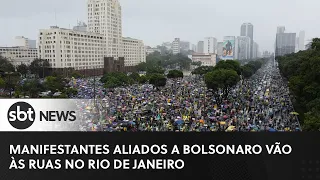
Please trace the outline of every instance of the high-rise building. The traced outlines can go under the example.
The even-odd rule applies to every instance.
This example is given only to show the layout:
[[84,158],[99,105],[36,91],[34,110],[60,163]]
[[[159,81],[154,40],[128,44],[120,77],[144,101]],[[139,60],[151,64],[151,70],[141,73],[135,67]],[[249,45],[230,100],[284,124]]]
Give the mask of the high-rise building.
[[14,42],[14,46],[19,47],[34,48],[36,48],[36,40],[31,40],[23,36],[16,36]]
[[184,41],[180,41],[180,49],[184,51],[189,51],[190,49],[190,42]]
[[296,37],[295,46],[295,53],[299,51],[299,37]]
[[61,28],[53,26],[49,29],[42,29],[39,34],[38,41],[38,47],[39,45],[38,54],[39,58],[47,60],[50,64],[52,68],[60,69],[69,68],[74,68],[75,70],[96,69],[103,69],[104,65],[104,57],[106,57],[106,53],[107,45],[106,40],[104,35],[92,32],[74,31],[75,30]]
[[236,49],[237,47],[236,52],[236,59],[241,60],[250,59],[251,50],[250,52],[251,45],[251,41],[250,37],[244,36],[238,36],[237,38]]
[[252,55],[253,53],[252,59],[255,59],[259,57],[260,56],[259,53],[259,45],[255,42],[253,42],[253,51]]
[[223,55],[223,42],[217,42],[217,53],[218,57],[219,57]]
[[250,23],[244,23],[241,25],[241,29],[240,36],[246,36],[250,38],[251,39],[250,48],[250,58],[252,58],[253,48],[253,25]]
[[124,66],[135,66],[142,62],[146,62],[146,50],[144,44],[142,40],[135,39],[128,37],[123,37],[124,54],[124,60],[125,58]]
[[213,37],[206,37],[204,40],[204,53],[208,53],[213,54],[211,53],[216,53],[217,45],[217,39]]
[[195,44],[191,44],[191,49],[193,52],[197,52],[197,46]]
[[299,51],[301,51],[305,50],[305,31],[300,31],[299,36]]
[[204,41],[199,41],[197,45],[197,52],[200,53],[204,53]]
[[263,58],[270,58],[272,55],[270,52],[266,51],[264,51],[262,55]]
[[285,31],[285,26],[278,26],[277,29],[277,33],[284,33]]
[[175,39],[172,44],[172,53],[175,54],[179,54],[180,52],[180,38],[175,38]]
[[8,59],[9,62],[15,66],[17,66],[23,64],[30,65],[30,64],[34,59],[38,57],[36,48],[25,47],[21,46],[17,46],[13,47],[0,47],[0,56],[1,56]]
[[83,22],[78,22],[77,26],[75,26],[74,25],[73,30],[78,31],[83,31],[83,32],[87,31],[87,25]]
[[296,33],[277,33],[276,38],[276,43],[275,56],[282,56],[288,54],[290,54],[295,52],[296,40]]
[[88,26],[88,31],[101,34],[105,36],[106,40],[107,50],[107,56],[116,58],[123,57],[122,30],[122,12],[120,4],[118,0],[87,0]]

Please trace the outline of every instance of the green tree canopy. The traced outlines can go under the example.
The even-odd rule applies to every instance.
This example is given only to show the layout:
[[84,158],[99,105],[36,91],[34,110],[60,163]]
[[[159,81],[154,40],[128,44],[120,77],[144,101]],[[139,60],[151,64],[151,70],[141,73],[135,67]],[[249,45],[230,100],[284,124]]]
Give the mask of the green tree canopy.
[[165,76],[161,74],[152,74],[150,77],[149,83],[155,86],[156,87],[161,87],[166,85],[166,82],[167,80]]
[[22,64],[18,66],[17,67],[17,72],[18,72],[25,77],[26,77],[26,76],[28,72],[29,67],[27,65],[23,64]]
[[50,69],[51,68],[49,62],[43,59],[34,59],[36,60],[32,61],[29,67],[30,72],[33,74],[37,75],[39,77],[44,78],[44,76],[48,75],[48,69]]
[[167,76],[169,78],[183,78],[183,76],[184,76],[182,71],[176,70],[170,70]]

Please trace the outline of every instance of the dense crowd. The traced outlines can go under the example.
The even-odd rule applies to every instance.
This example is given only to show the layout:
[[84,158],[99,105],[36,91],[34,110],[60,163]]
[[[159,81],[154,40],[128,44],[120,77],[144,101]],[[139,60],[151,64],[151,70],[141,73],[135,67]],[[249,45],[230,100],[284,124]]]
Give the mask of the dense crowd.
[[230,92],[226,98],[220,99],[225,96],[221,91],[219,97],[209,89],[207,89],[203,80],[196,76],[188,76],[181,79],[172,80],[168,79],[166,87],[156,88],[149,84],[128,86],[111,89],[105,89],[99,79],[75,79],[71,82],[73,86],[77,88],[79,92],[75,98],[86,99],[91,99],[88,101],[84,101],[79,105],[84,111],[82,119],[86,120],[80,130],[87,131],[107,131],[112,132],[127,131],[131,132],[144,131],[166,131],[185,132],[194,131],[198,132],[211,131],[225,131],[229,132],[234,131],[251,132],[266,131],[270,132],[281,131],[300,131],[300,126],[297,118],[297,114],[294,110],[290,101],[288,88],[281,78],[278,69],[271,64],[267,64],[249,79],[240,81]]

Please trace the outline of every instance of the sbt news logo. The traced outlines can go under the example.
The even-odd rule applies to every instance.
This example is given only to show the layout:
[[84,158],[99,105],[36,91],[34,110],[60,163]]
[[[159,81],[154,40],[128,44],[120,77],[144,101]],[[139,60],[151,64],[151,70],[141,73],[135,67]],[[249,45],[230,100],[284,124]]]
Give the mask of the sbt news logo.
[[[36,112],[32,106],[28,103],[24,102],[17,102],[10,107],[8,111],[8,120],[11,125],[15,128],[21,130],[27,129],[28,128],[33,124],[36,119]],[[76,119],[76,112],[74,111],[40,111],[40,121],[75,121]]]

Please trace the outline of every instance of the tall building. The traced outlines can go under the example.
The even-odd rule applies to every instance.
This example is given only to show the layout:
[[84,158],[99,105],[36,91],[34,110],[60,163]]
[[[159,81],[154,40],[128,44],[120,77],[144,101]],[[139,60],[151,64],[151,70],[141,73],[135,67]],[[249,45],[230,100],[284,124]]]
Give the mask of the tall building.
[[200,53],[204,53],[204,41],[199,41],[197,45],[197,52]]
[[282,56],[288,54],[290,54],[295,52],[296,40],[296,33],[277,33],[276,38],[276,43],[275,56]]
[[253,53],[252,59],[255,59],[259,57],[259,45],[255,42],[253,42],[253,51],[252,55]]
[[161,45],[165,47],[166,47],[167,50],[171,50],[172,48],[172,43],[170,42],[165,42]]
[[223,42],[217,42],[217,53],[218,57],[219,57],[223,55]]
[[251,39],[250,48],[250,58],[252,58],[253,48],[253,25],[250,23],[244,23],[241,25],[241,29],[240,36],[246,36],[250,38]]
[[184,51],[189,51],[190,49],[190,42],[185,41],[181,41],[180,44],[180,49]]
[[206,37],[204,40],[204,53],[216,53],[217,45],[217,39],[213,37]]
[[16,38],[15,36],[14,45],[16,47],[21,47],[32,48],[36,48],[36,40],[31,40],[23,36],[17,36]]
[[193,52],[197,52],[197,46],[195,44],[191,44],[191,49]]
[[20,46],[15,46],[17,47],[0,47],[0,56],[1,56],[8,59],[9,62],[15,66],[17,66],[23,64],[30,65],[30,64],[34,59],[38,57],[37,50],[36,48],[32,48]]
[[305,31],[300,31],[299,36],[299,51],[301,51],[305,50]]
[[102,69],[104,66],[104,58],[106,55],[107,43],[104,35],[92,32],[74,31],[75,30],[61,28],[53,26],[48,29],[44,29],[40,30],[39,34],[38,41],[39,46],[38,53],[39,58],[47,60],[50,63],[51,67],[56,69],[73,68],[76,70],[95,69]]
[[195,53],[190,57],[189,57],[192,61],[193,62],[201,62],[201,65],[204,66],[215,66],[217,62],[216,63],[217,59],[216,54],[202,53]]
[[237,37],[236,50],[236,55],[235,59],[241,60],[250,59],[250,58],[251,50],[250,52],[251,45],[251,41],[250,37],[244,36],[239,36]]
[[272,55],[270,52],[266,51],[264,51],[262,55],[263,58],[270,58]]
[[277,33],[284,33],[285,31],[285,26],[278,26],[277,29]]
[[296,54],[299,50],[299,37],[296,37],[295,46],[295,52]]
[[88,26],[88,31],[101,34],[105,36],[106,40],[107,50],[107,56],[116,58],[123,57],[122,30],[122,12],[120,4],[118,0],[87,0]]
[[175,38],[175,39],[172,44],[172,53],[175,54],[179,54],[180,52],[180,38]]
[[83,32],[87,31],[87,25],[83,22],[78,22],[77,26],[75,26],[74,25],[73,30],[78,31],[83,31]]
[[124,60],[125,58],[124,66],[135,66],[142,62],[146,62],[146,50],[144,44],[142,40],[135,39],[128,37],[123,37],[124,54]]

